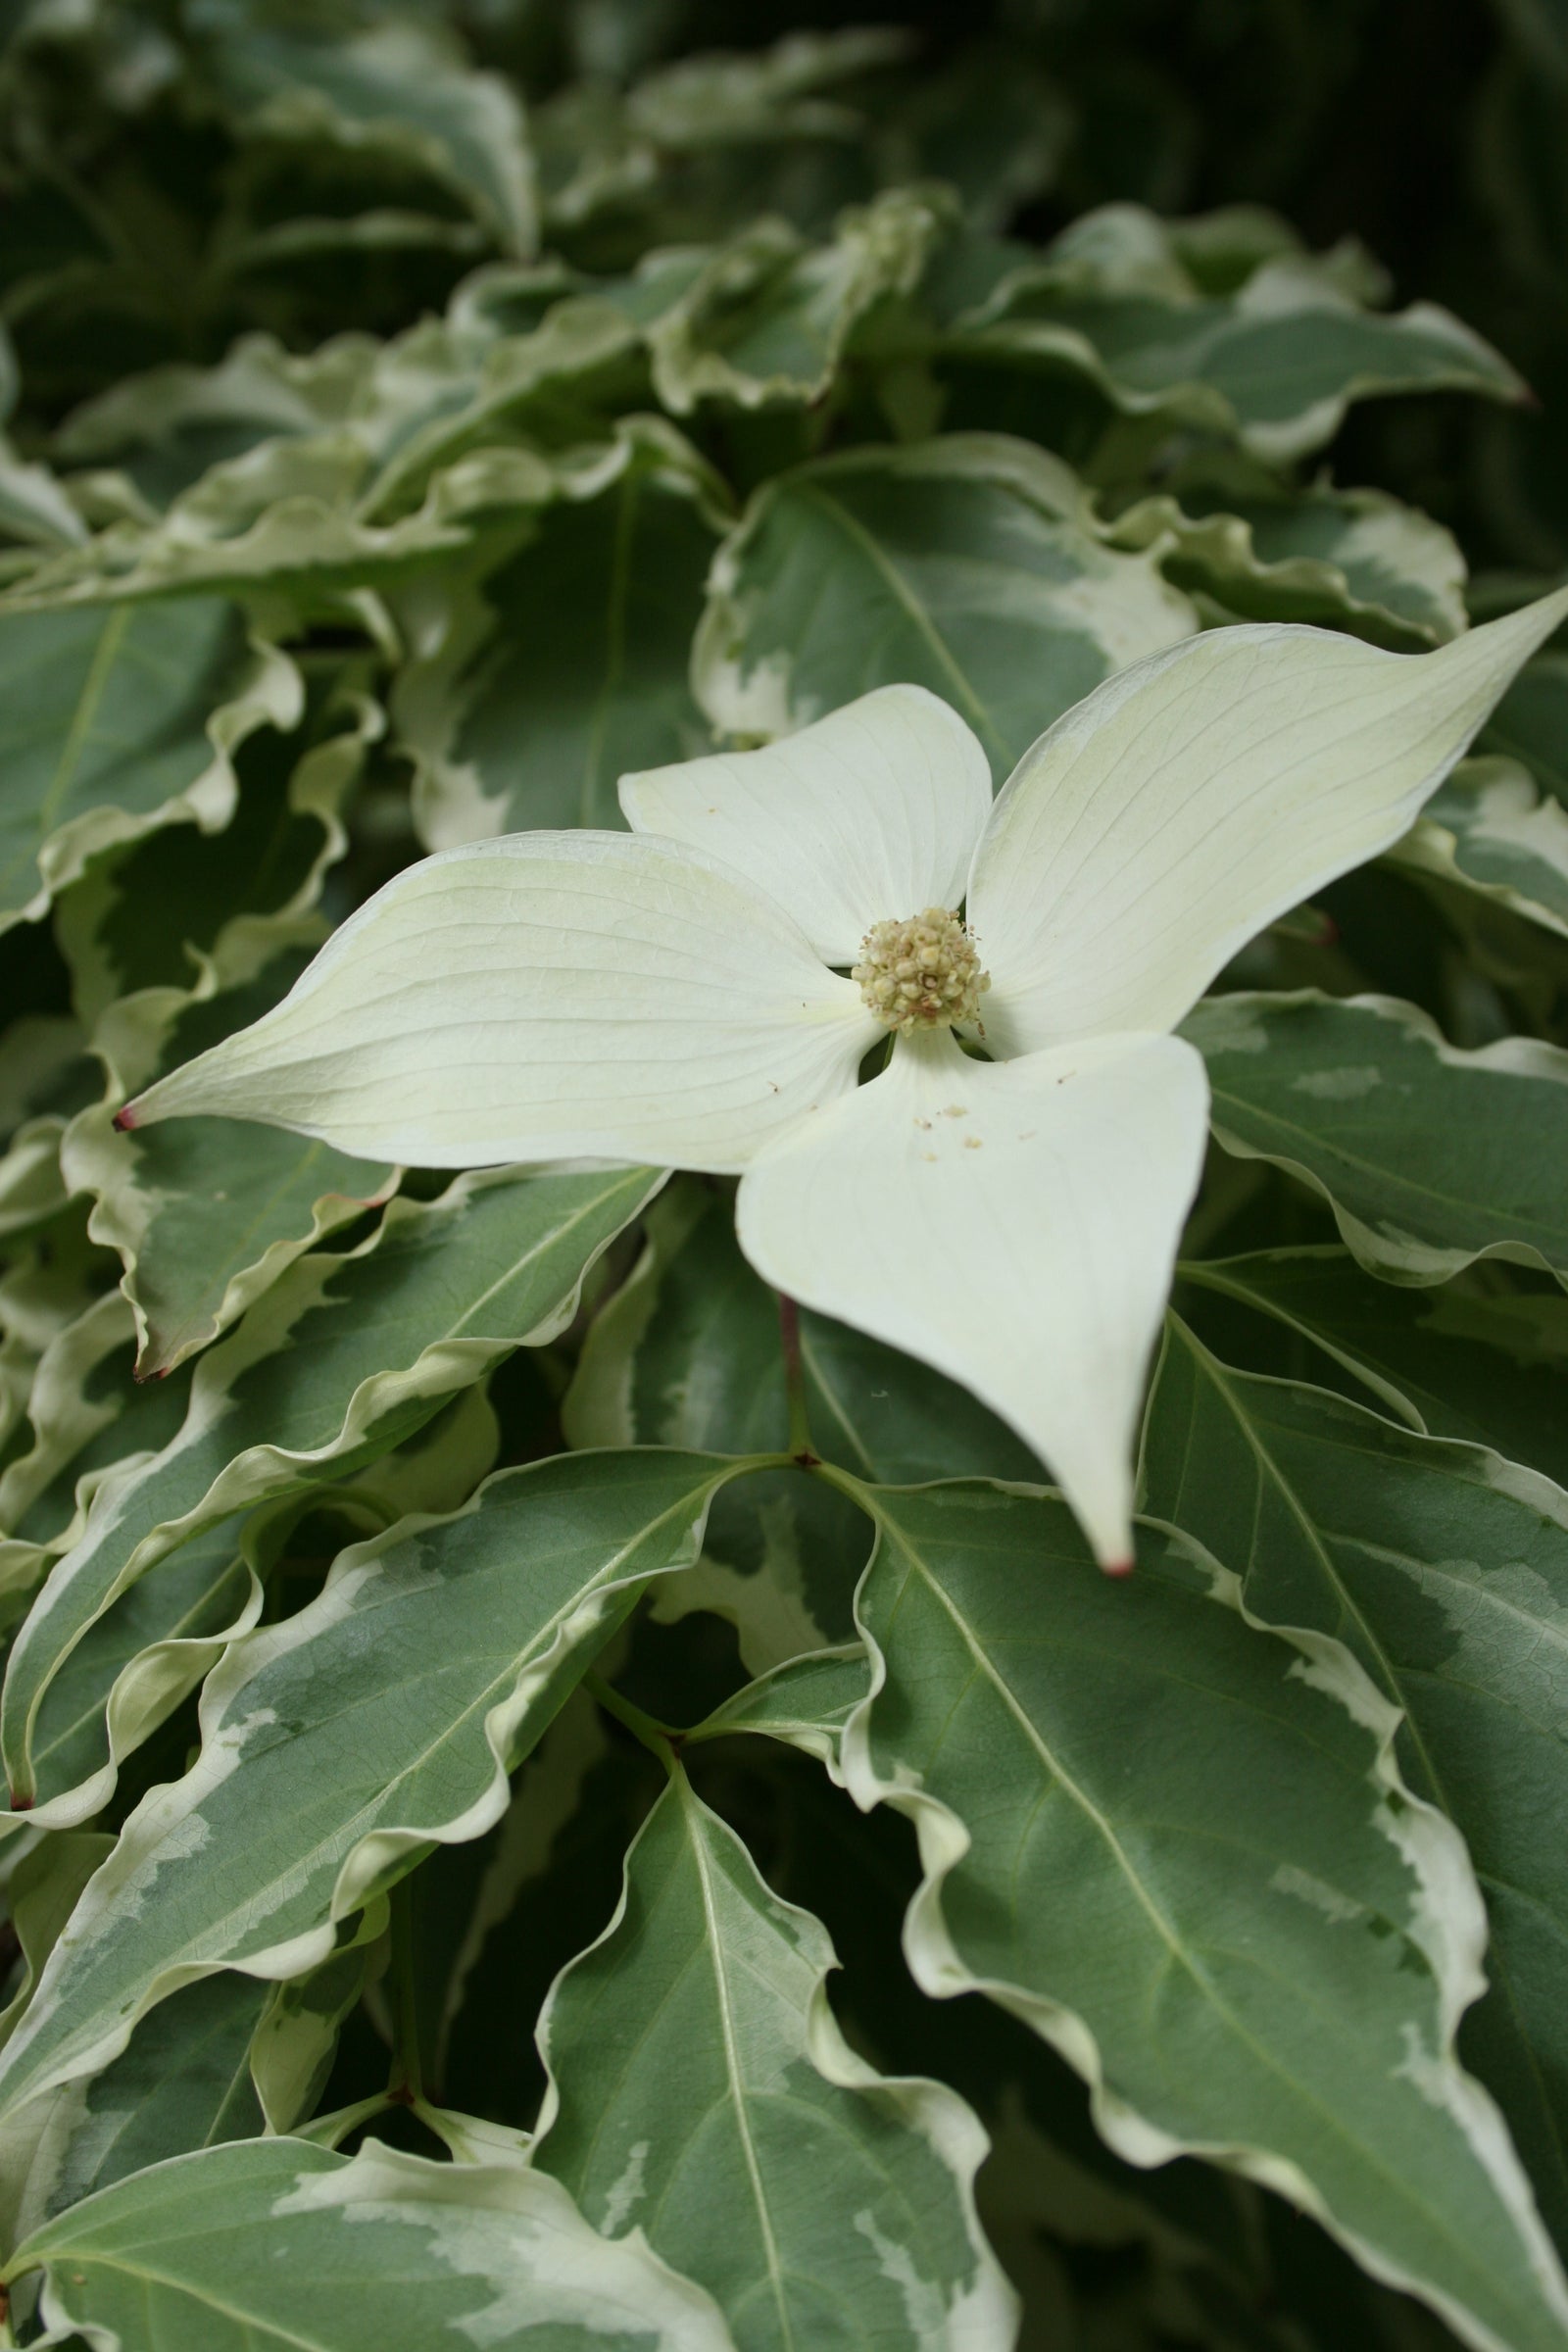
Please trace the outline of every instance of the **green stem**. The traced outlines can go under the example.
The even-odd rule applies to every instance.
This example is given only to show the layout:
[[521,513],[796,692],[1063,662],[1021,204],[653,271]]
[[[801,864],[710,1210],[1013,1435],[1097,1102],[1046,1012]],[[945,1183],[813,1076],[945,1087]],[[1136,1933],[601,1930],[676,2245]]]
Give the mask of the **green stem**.
[[410,1873],[389,1890],[390,1918],[393,2045],[387,2096],[399,2104],[410,2105],[423,2097],[422,2068],[419,2045],[416,1970],[415,1926],[416,1874]]
[[583,1677],[583,1687],[603,1709],[619,1722],[668,1769],[672,1768],[674,1749],[684,1736],[679,1730],[659,1721],[627,1699],[591,1669]]
[[823,1481],[837,1490],[875,1521],[877,1517],[874,1488],[840,1465],[824,1459],[816,1464]]
[[820,1461],[811,1438],[800,1337],[798,1303],[782,1292],[779,1296],[779,1323],[789,1415],[788,1452],[791,1461],[804,1468],[816,1468]]
[[304,2124],[293,2127],[293,2135],[307,2139],[313,2144],[335,2149],[350,2132],[395,2104],[402,2104],[385,2092],[378,2092],[345,2107],[315,2118]]

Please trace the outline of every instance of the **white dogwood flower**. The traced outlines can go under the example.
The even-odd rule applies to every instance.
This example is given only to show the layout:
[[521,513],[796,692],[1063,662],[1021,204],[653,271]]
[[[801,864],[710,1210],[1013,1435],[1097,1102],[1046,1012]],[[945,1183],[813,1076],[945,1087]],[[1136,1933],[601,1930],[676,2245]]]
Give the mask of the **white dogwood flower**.
[[[739,1175],[738,1239],[757,1271],[793,1298],[906,1350],[965,1384],[1040,1453],[1107,1568],[1130,1561],[1135,1422],[1183,1222],[1200,1173],[1209,1101],[1201,1057],[1172,1031],[1228,959],[1264,924],[1404,833],[1526,658],[1568,613],[1568,590],[1421,657],[1398,656],[1305,626],[1233,626],[1193,638],[1112,676],[1035,742],[993,805],[987,759],[961,717],[921,687],[889,685],[772,745],[624,777],[619,792],[631,832],[524,833],[445,851],[402,872],[341,926],[278,1008],[159,1082],[122,1115],[124,1125],[194,1111],[266,1120],[366,1156],[445,1167],[591,1156]],[[887,1065],[860,1084],[861,1063],[880,1043]]]

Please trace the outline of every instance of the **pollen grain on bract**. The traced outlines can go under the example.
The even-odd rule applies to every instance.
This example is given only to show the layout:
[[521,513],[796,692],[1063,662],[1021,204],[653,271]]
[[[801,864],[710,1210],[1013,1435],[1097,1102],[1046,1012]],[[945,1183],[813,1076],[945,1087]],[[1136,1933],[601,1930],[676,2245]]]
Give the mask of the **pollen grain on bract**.
[[862,956],[851,970],[867,1006],[892,1032],[965,1023],[977,1019],[981,998],[991,985],[990,975],[982,968],[975,937],[956,911],[933,906],[903,920],[885,920],[872,925],[861,941]]

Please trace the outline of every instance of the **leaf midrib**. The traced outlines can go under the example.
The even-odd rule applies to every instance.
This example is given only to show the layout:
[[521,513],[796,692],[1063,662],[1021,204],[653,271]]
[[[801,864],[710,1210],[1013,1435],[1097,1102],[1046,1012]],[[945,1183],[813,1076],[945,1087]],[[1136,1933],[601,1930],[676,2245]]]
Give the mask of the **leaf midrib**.
[[[390,1384],[392,1405],[408,1395],[408,1385],[428,1352],[468,1336],[465,1328],[510,1284],[515,1281],[533,1262],[560,1246],[583,1222],[600,1211],[619,1188],[647,1171],[621,1171],[591,1200],[578,1205],[567,1218],[518,1255],[443,1332],[425,1341],[404,1366],[366,1374],[356,1382],[338,1415],[335,1431],[315,1444],[258,1440],[224,1464],[187,1510],[174,1520],[162,1520],[144,1533],[121,1566],[112,1589],[91,1616],[77,1626],[69,1644],[57,1652],[32,1692],[23,1729],[22,1754],[25,1768],[32,1767],[31,1739],[44,1696],[85,1634],[156,1560],[146,1563],[132,1575],[124,1574],[136,1552],[168,1530],[194,1519],[181,1541],[195,1540],[212,1521],[200,1521],[220,1482],[259,1453],[278,1454],[295,1466],[301,1475],[330,1461],[342,1444],[344,1432],[362,1390],[380,1380]],[[117,1515],[99,1530],[94,1546],[96,1552],[124,1521],[118,1505],[143,1493],[155,1474],[204,1442],[222,1426],[235,1408],[235,1390],[229,1387],[210,1399],[210,1417],[197,1422],[197,1401],[194,1396],[185,1421],[172,1440],[117,1496]],[[332,1333],[298,1342],[292,1329],[276,1354],[333,1345]],[[325,1293],[308,1306],[297,1329],[304,1330],[311,1313],[355,1303]],[[47,1615],[26,1622],[46,1629],[68,1601],[74,1587],[63,1583]],[[19,1644],[10,1663],[28,1655],[27,1649]],[[478,1345],[491,1346],[509,1343],[480,1339]],[[255,1367],[247,1362],[236,1380]],[[432,1414],[446,1397],[432,1400]],[[274,1360],[270,1356],[256,1359],[259,1364]],[[4,1689],[11,1688],[9,1667]],[[158,1556],[166,1558],[175,1546]],[[339,1265],[355,1262],[344,1258]]]
[[[1169,1320],[1193,1352],[1196,1367],[1206,1372],[1259,1467],[1259,1487],[1267,1479],[1299,1526],[1346,1616],[1359,1628],[1385,1678],[1385,1692],[1399,1706],[1407,1734],[1425,1771],[1434,1803],[1452,1821],[1454,1817],[1444,1781],[1429,1750],[1416,1710],[1409,1703],[1405,1683],[1341,1578],[1332,1558],[1281,1466],[1256,1436],[1226,1376],[1226,1369],[1172,1313]],[[1568,2175],[1568,2145],[1556,2108],[1549,2095],[1514,1991],[1511,1973],[1493,1941],[1488,1948],[1492,1989],[1505,2001],[1514,2023],[1518,2048],[1528,2063],[1538,2088],[1540,2109],[1557,2148],[1560,2168]],[[1256,1555],[1252,1545],[1248,1566]]]
[[[288,1868],[261,1888],[251,1890],[238,1912],[265,1921],[272,1915],[257,1907],[286,1880],[300,1878],[303,1866],[306,1883],[319,1871],[336,1844],[343,1840],[335,1874],[339,1877],[367,1832],[360,1825],[373,1823],[375,1814],[421,1770],[439,1750],[457,1738],[510,1681],[514,1684],[530,1663],[536,1663],[561,1625],[591,1596],[614,1588],[618,1572],[636,1549],[653,1539],[665,1524],[699,1505],[706,1490],[722,1482],[723,1472],[708,1477],[701,1485],[650,1520],[536,1630],[526,1647],[514,1652],[510,1660],[458,1715],[451,1719],[439,1737],[413,1759],[370,1801],[359,1807],[328,1843],[318,1844],[311,1855],[293,1858]],[[163,1973],[169,1969],[186,1965],[212,1971],[234,1965],[238,1953],[231,1947],[222,1958],[194,1957],[188,1942],[178,1954],[166,1954]],[[199,1814],[201,1798],[187,1811],[166,1826],[165,1835]],[[231,1910],[203,1932],[208,1936],[220,1931],[235,1914]],[[416,1841],[427,1833],[405,1823],[402,1828],[411,1829]],[[20,2050],[25,2046],[18,2036],[7,2048]],[[72,2048],[70,2036],[58,2045],[61,2052]],[[249,1683],[231,1694],[231,1699],[241,1697]],[[30,2015],[35,2020],[39,2014],[36,2004]],[[378,1825],[384,1834],[387,1825]],[[307,1928],[294,1933],[310,1933]],[[5,2062],[0,2058],[0,2074]]]
[[216,2291],[121,2256],[75,2251],[44,2258],[50,2265],[94,2265],[125,2278],[139,2280],[144,2288],[154,2284],[173,2291],[185,2299],[234,2322],[249,2339],[254,2328],[279,2344],[295,2347],[297,2352],[341,2352],[341,2346],[319,2337],[302,2335],[277,2321],[224,2301]]
[[692,1817],[695,1798],[683,1775],[677,1785],[703,1905],[727,2077],[732,2086],[732,2106],[762,2240],[769,2280],[785,2352],[796,2352],[796,2338],[778,2245],[747,2108],[746,2089],[708,1852],[698,1825]]
[[[1464,1220],[1483,1213],[1477,1202],[1394,1169],[1388,1161],[1369,1159],[1348,1148],[1341,1138],[1294,1122],[1282,1112],[1243,1096],[1227,1092],[1214,1079],[1209,1065],[1211,1095],[1216,1108],[1224,1106],[1244,1120],[1252,1120],[1266,1137],[1276,1135],[1291,1148],[1288,1156],[1328,1186],[1328,1178],[1321,1171],[1336,1162],[1378,1187],[1433,1203]],[[1564,1252],[1562,1232],[1529,1212],[1491,1210],[1495,1223],[1504,1228],[1501,1239],[1535,1240],[1552,1264],[1561,1262]],[[1465,1241],[1415,1236],[1423,1248],[1446,1251],[1470,1247]],[[1247,1136],[1248,1147],[1266,1156],[1283,1157]],[[1475,1254],[1488,1245],[1477,1243]]]
[[37,823],[40,835],[46,836],[55,821],[59,806],[71,789],[131,616],[130,605],[122,604],[111,612],[92,656],[55,770],[39,803]]
[[998,749],[1005,762],[1011,763],[1011,751],[926,610],[913,595],[873,535],[844,507],[813,482],[795,484],[796,494],[827,515],[868,561],[956,691],[978,726]]
[[1102,1812],[1054,1756],[1025,1710],[945,1589],[934,1568],[899,1524],[879,1518],[879,1523],[893,1534],[909,1564],[922,1578],[948,1613],[976,1665],[1012,1714],[1047,1770],[1099,1831],[1171,1955],[1243,2047],[1252,2051],[1264,2072],[1281,2081],[1294,2096],[1322,2118],[1332,2137],[1348,2146],[1392,2188],[1396,2200],[1423,2215],[1443,2243],[1455,2243],[1448,2220],[1430,2205],[1402,2175],[1390,2169],[1378,2153],[1348,2132],[1343,2118],[1321,2100],[1310,2085],[1297,2081],[1250,2033],[1162,1916]]

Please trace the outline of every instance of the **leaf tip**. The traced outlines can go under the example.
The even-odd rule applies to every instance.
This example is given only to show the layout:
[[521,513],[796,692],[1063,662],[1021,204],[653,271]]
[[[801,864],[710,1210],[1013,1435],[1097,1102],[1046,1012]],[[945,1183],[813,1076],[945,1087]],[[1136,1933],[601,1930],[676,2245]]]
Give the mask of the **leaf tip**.
[[113,1126],[119,1132],[123,1133],[131,1131],[138,1124],[134,1103],[125,1103],[113,1116]]
[[1110,1578],[1126,1578],[1133,1573],[1135,1566],[1135,1559],[1129,1555],[1123,1558],[1103,1560],[1100,1562],[1102,1573]]

